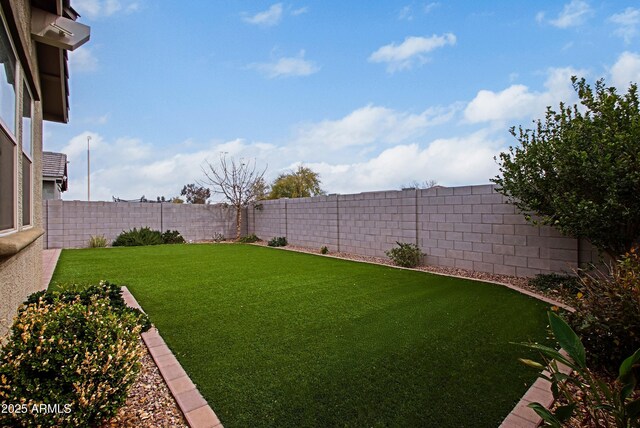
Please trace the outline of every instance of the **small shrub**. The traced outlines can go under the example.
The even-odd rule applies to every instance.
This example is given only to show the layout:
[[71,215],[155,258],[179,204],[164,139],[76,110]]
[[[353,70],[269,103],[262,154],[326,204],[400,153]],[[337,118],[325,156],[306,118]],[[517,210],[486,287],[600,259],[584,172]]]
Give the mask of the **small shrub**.
[[327,246],[323,246],[322,248],[321,246],[320,253],[324,255],[325,255],[329,253],[329,250]]
[[590,355],[590,364],[613,373],[625,357],[640,347],[640,256],[636,247],[612,265],[609,276],[582,275],[583,290],[575,304],[575,312],[567,316],[569,323],[581,338]]
[[[0,353],[0,403],[12,403],[24,405],[20,408],[26,412],[0,413],[0,426],[95,426],[103,419],[113,416],[125,402],[130,388],[139,373],[140,344],[139,334],[142,330],[138,315],[132,311],[123,311],[114,306],[115,296],[111,287],[95,286],[82,295],[38,293],[20,308],[12,327],[12,335]],[[60,405],[58,412],[41,412],[37,410],[41,404]]]
[[528,284],[538,289],[546,291],[555,290],[568,293],[574,295],[578,293],[581,289],[580,279],[575,276],[558,274],[556,273],[552,273],[548,274],[539,274],[534,277],[529,279]]
[[89,240],[89,248],[103,248],[107,246],[107,239],[102,235],[98,235],[94,236],[91,236]]
[[260,240],[255,234],[251,234],[240,238],[238,241],[240,243],[254,243],[260,241]]
[[134,228],[126,232],[124,231],[119,235],[113,243],[112,246],[116,247],[119,246],[137,246],[156,245],[163,244],[163,237],[161,232],[156,230],[152,230],[148,227],[144,227],[138,230]]
[[164,244],[180,244],[185,243],[185,239],[181,236],[180,232],[176,230],[172,231],[168,230],[162,234],[162,239]]
[[268,241],[268,246],[275,247],[279,247],[286,246],[288,243],[286,237],[275,237]]
[[397,266],[412,268],[419,265],[422,257],[424,255],[417,245],[408,243],[395,242],[399,246],[384,252]]
[[[574,415],[576,407],[581,406],[583,422],[594,422],[597,427],[637,427],[640,420],[640,399],[634,395],[637,388],[637,371],[640,360],[640,348],[623,361],[617,370],[618,376],[615,382],[611,385],[595,376],[588,367],[586,351],[578,336],[560,316],[550,312],[548,314],[549,322],[553,335],[568,357],[553,348],[536,343],[522,344],[528,348],[540,352],[543,359],[543,364],[527,359],[519,359],[522,363],[539,371],[539,377],[551,382],[551,390],[555,399],[563,397],[567,404],[550,410],[538,402],[528,404],[544,421],[546,426],[561,428]],[[562,373],[559,367],[559,362],[572,369],[568,374]]]
[[213,237],[214,242],[219,243],[225,241],[225,238],[223,234],[218,232],[216,232]]
[[82,304],[88,305],[93,298],[108,299],[112,310],[120,314],[131,313],[142,327],[142,332],[148,331],[151,327],[151,323],[147,315],[139,310],[128,306],[123,299],[121,286],[105,281],[101,281],[97,284],[67,284],[59,286],[59,290],[44,290],[31,294],[24,303],[26,305],[34,304],[42,301],[48,304],[52,304],[56,301],[60,301],[70,303],[79,298]]

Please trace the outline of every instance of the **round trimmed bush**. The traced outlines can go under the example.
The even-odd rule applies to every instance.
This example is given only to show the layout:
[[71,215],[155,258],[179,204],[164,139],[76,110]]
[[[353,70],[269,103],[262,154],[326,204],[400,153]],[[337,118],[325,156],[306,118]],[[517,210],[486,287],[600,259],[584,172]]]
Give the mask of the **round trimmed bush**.
[[142,327],[139,315],[132,311],[123,311],[113,308],[109,297],[97,294],[85,299],[77,295],[73,300],[52,298],[41,295],[38,300],[21,307],[12,327],[12,335],[0,354],[0,403],[19,405],[22,412],[0,413],[0,426],[92,426],[113,415],[125,403],[129,390],[139,373],[141,348],[139,338]]

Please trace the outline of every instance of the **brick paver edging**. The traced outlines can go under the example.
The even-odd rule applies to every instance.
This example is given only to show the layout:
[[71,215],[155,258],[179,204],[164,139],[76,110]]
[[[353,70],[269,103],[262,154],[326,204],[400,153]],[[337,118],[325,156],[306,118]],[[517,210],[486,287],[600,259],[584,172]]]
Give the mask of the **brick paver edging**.
[[[155,327],[140,335],[141,336],[160,372],[191,428],[224,428],[214,412],[192,382],[158,332]],[[124,300],[129,306],[143,310],[126,287],[122,287]]]
[[[531,403],[538,402],[549,410],[555,401],[551,389],[551,383],[543,378],[538,378],[521,399],[510,413],[504,420],[499,428],[534,428],[539,426],[543,419],[532,409],[527,406]],[[567,366],[558,362],[558,370],[564,374],[569,374],[572,370]],[[567,359],[568,355],[563,349],[559,352]],[[550,373],[546,370],[542,372],[548,377]]]

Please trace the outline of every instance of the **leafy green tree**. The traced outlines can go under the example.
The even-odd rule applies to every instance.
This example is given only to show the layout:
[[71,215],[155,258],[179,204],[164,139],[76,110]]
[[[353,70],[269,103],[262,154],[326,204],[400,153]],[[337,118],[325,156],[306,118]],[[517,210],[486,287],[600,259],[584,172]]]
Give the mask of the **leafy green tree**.
[[290,198],[295,198],[308,197],[326,194],[320,187],[321,182],[318,174],[309,168],[303,166],[299,166],[296,171],[285,174],[281,174],[276,178],[271,186],[271,190],[269,194],[269,199],[276,199],[285,197]]
[[181,192],[181,196],[185,196],[186,202],[193,204],[205,204],[211,195],[210,189],[192,183],[184,186]]
[[555,226],[564,235],[587,239],[599,249],[611,256],[616,257],[631,249],[640,236],[640,116],[637,84],[631,84],[626,94],[620,96],[613,87],[606,87],[603,80],[597,81],[593,89],[582,79],[578,80],[574,75],[572,82],[579,97],[581,106],[568,107],[561,103],[558,111],[547,108],[545,119],[536,121],[535,129],[511,128],[510,133],[520,142],[520,146],[510,148],[499,155],[500,175],[491,181],[497,184],[497,191],[508,197],[522,212],[536,215],[525,215],[530,222]]
[[264,200],[268,199],[270,187],[265,181],[263,177],[260,177],[254,184],[254,189],[253,191],[255,196],[255,200]]

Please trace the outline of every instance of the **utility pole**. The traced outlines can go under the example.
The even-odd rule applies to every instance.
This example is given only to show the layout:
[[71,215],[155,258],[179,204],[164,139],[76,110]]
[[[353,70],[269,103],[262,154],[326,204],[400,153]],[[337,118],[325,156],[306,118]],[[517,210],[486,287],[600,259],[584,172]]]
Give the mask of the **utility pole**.
[[90,201],[90,144],[91,136],[87,136],[87,201]]

